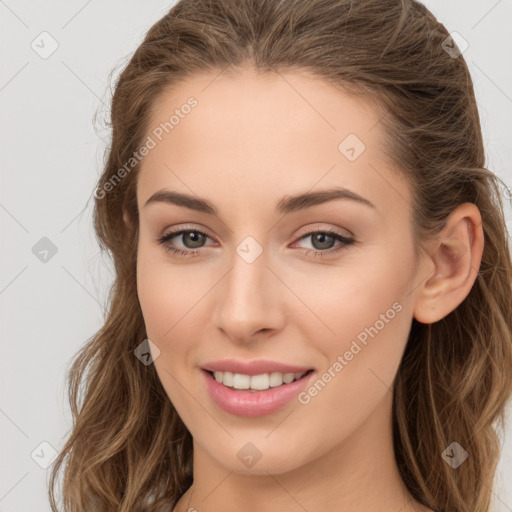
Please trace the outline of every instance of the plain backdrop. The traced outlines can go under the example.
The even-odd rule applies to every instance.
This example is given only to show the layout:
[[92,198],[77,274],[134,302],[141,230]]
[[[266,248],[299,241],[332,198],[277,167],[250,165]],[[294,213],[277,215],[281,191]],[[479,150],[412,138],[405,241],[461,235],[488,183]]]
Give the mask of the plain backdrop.
[[[0,0],[1,51],[2,72],[0,76],[2,182],[0,200],[2,249],[0,270],[1,330],[1,449],[0,512],[48,511],[47,480],[53,450],[60,450],[71,426],[64,375],[76,351],[102,326],[103,308],[112,276],[111,263],[100,255],[92,227],[92,193],[101,168],[109,133],[102,122],[109,109],[110,72],[116,68],[114,79],[150,27],[174,5],[173,1],[96,0],[36,1]],[[487,155],[487,165],[512,188],[512,149],[510,125],[512,114],[512,2],[508,0],[430,0],[425,3],[450,32],[457,31],[469,44],[463,55],[470,68],[479,105]],[[494,511],[512,511],[512,417],[507,428],[494,493]],[[511,206],[507,200],[507,223],[511,229]]]

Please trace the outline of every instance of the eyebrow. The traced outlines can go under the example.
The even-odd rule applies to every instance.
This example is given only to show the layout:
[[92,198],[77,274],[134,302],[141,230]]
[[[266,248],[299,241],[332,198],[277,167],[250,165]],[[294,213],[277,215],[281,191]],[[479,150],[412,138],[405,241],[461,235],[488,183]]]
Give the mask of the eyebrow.
[[[275,213],[282,214],[287,214],[338,199],[343,199],[350,200],[377,210],[376,208],[370,201],[356,193],[344,187],[337,187],[329,189],[302,193],[297,195],[284,197],[276,204]],[[154,203],[166,203],[184,207],[201,212],[214,215],[218,215],[218,211],[214,204],[206,199],[170,190],[163,189],[156,192],[145,202],[144,207]]]

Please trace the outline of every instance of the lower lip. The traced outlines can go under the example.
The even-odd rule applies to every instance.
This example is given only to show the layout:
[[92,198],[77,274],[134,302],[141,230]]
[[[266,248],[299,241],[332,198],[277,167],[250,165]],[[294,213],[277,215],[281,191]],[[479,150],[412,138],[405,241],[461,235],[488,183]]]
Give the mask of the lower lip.
[[224,411],[238,416],[253,417],[263,416],[274,412],[285,406],[303,390],[315,372],[312,371],[298,380],[262,391],[257,391],[233,390],[216,381],[212,375],[205,370],[201,370],[205,380],[207,388],[213,401]]

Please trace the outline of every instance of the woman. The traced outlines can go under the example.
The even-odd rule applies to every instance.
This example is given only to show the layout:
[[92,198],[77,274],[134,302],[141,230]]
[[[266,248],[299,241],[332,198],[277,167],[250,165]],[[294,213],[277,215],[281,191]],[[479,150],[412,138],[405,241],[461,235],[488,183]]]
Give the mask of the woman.
[[499,449],[497,427],[512,389],[512,262],[497,177],[487,170],[478,113],[470,73],[452,37],[423,5],[413,0],[207,0],[182,0],[151,28],[119,78],[112,103],[112,144],[95,195],[95,227],[102,247],[112,254],[117,272],[105,326],[84,347],[70,371],[70,399],[76,424],[53,469],[50,490],[52,509],[57,512],[53,486],[66,457],[62,494],[64,510],[133,511],[330,510],[488,512]]

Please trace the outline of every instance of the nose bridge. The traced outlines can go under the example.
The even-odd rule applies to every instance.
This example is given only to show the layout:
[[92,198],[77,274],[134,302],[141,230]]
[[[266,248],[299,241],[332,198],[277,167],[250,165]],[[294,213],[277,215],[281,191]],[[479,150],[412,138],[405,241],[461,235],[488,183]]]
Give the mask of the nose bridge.
[[231,259],[231,270],[226,276],[221,287],[220,295],[216,310],[215,324],[233,339],[241,341],[247,340],[254,334],[263,329],[275,329],[279,327],[282,320],[281,297],[274,281],[275,277],[267,267],[269,263],[268,254],[258,242],[252,237],[247,237],[236,247]]

